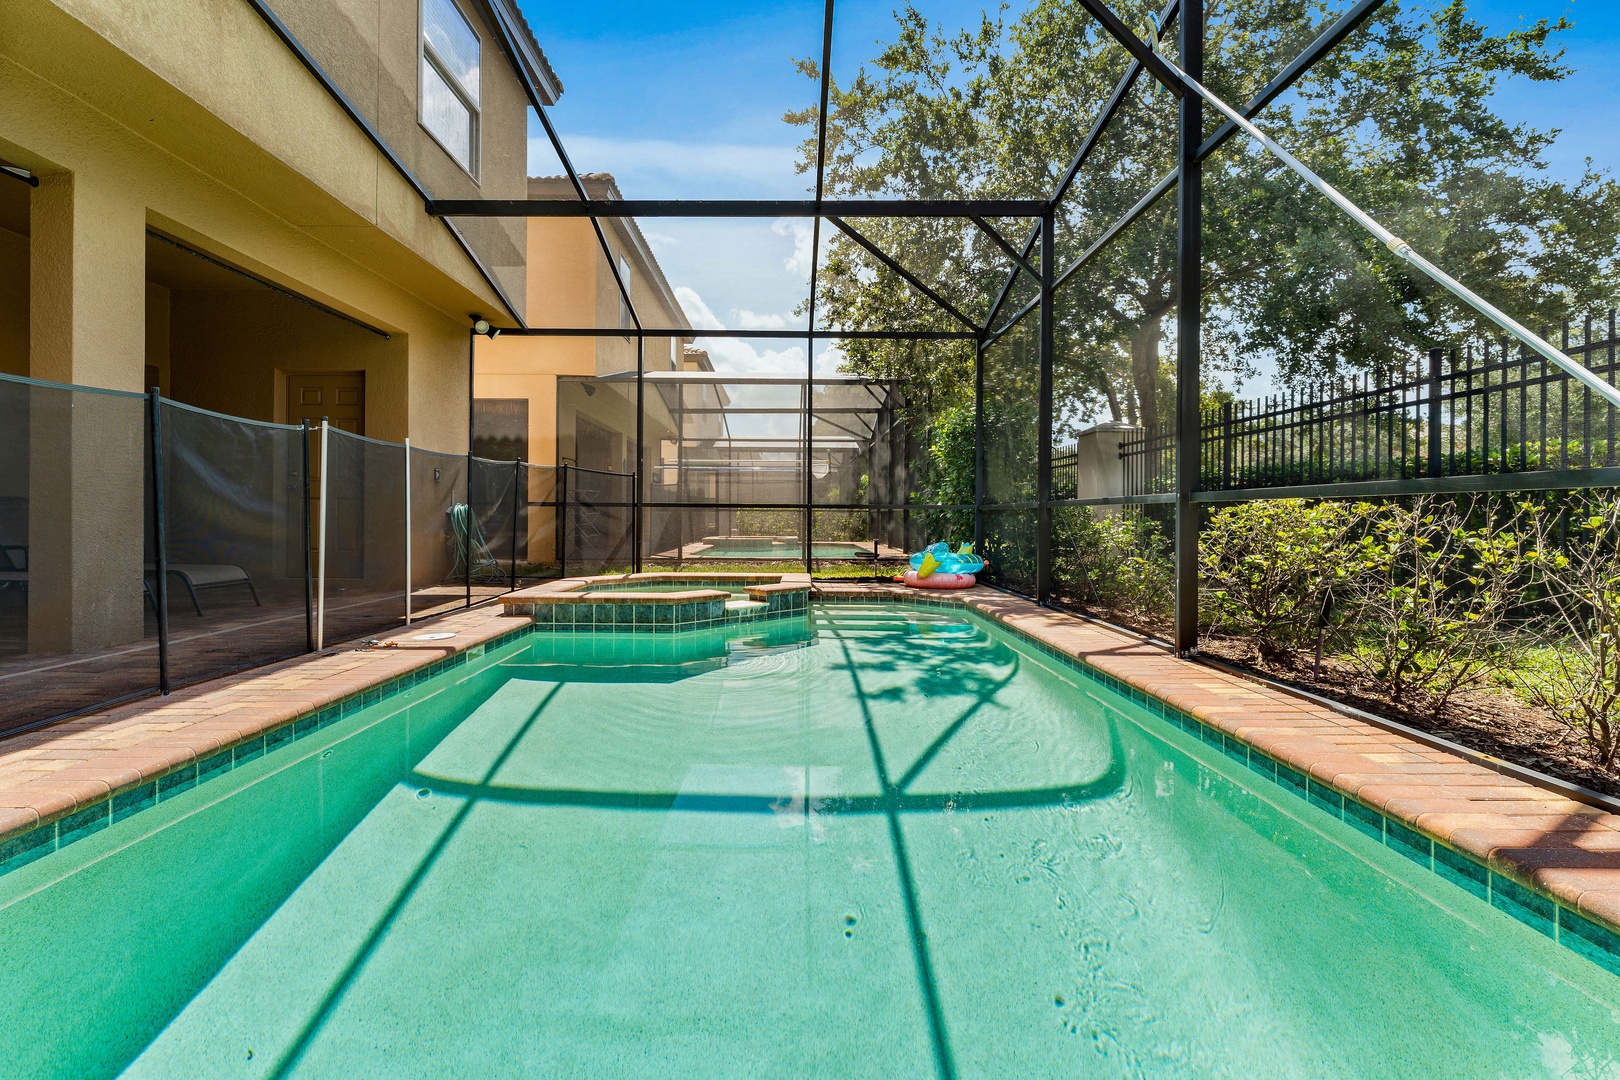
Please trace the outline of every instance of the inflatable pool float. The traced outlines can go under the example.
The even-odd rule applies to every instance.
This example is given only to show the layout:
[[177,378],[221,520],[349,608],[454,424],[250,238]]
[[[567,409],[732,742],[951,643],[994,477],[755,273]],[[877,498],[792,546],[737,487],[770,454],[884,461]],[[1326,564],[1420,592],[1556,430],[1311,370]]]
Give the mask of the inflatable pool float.
[[911,587],[934,589],[959,589],[971,587],[976,584],[976,574],[986,565],[983,559],[973,553],[971,544],[965,544],[956,552],[951,552],[947,544],[940,541],[912,555],[909,560],[911,569],[895,579]]
[[976,584],[976,575],[961,573],[935,572],[924,578],[915,570],[908,570],[897,579],[910,587],[928,589],[959,589],[970,588]]

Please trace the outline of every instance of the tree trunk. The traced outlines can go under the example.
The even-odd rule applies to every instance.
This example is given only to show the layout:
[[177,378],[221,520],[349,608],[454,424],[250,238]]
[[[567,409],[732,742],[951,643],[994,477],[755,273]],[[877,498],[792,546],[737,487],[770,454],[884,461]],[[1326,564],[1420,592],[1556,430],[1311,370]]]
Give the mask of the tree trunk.
[[1111,421],[1117,423],[1122,420],[1122,412],[1119,398],[1111,380],[1105,375],[1097,381],[1107,401]]
[[1150,435],[1159,429],[1159,413],[1157,397],[1160,356],[1159,349],[1162,338],[1161,316],[1153,316],[1146,320],[1131,338],[1131,372],[1141,425]]

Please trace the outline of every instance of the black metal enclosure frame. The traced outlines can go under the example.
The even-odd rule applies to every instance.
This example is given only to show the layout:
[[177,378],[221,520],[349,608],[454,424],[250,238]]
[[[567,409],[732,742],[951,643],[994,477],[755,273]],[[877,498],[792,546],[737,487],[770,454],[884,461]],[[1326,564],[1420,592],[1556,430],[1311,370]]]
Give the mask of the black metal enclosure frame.
[[[535,102],[541,123],[576,195],[576,200],[428,201],[428,212],[443,217],[565,217],[590,219],[633,327],[525,328],[500,333],[558,336],[633,337],[636,341],[637,461],[642,460],[646,340],[693,332],[650,328],[641,322],[599,222],[620,217],[810,218],[813,226],[807,329],[702,331],[704,337],[803,340],[807,345],[803,430],[809,448],[815,341],[824,339],[955,340],[975,342],[975,419],[974,536],[979,546],[985,543],[987,510],[1031,513],[1035,521],[1033,598],[1044,604],[1053,599],[1052,510],[1057,507],[1173,503],[1175,567],[1174,647],[1183,655],[1193,652],[1198,634],[1198,523],[1205,504],[1246,500],[1372,494],[1390,495],[1503,489],[1502,477],[1418,476],[1336,489],[1320,484],[1291,484],[1242,490],[1202,490],[1200,390],[1203,254],[1203,162],[1240,131],[1229,119],[1206,135],[1203,101],[1184,87],[1177,72],[1100,0],[1076,0],[1132,58],[1051,193],[1043,199],[832,200],[825,197],[834,0],[825,0],[813,199],[800,200],[591,200],[544,107]],[[1053,485],[1055,291],[1175,190],[1177,419],[1167,441],[1174,458],[1174,483],[1168,489],[1097,498],[1056,498]],[[1145,72],[1176,100],[1178,133],[1174,166],[1068,266],[1058,267],[1054,224],[1058,205],[1084,173],[1093,149],[1119,119],[1122,105]],[[1035,499],[996,503],[987,496],[985,420],[985,350],[1032,315],[1037,319],[1038,386]],[[970,220],[1008,258],[1007,276],[983,320],[976,322],[849,222],[864,218],[925,218]],[[825,220],[963,328],[959,330],[845,330],[816,326],[821,226]],[[1384,0],[1357,0],[1333,17],[1311,42],[1238,110],[1246,119],[1257,116],[1367,21]],[[1194,79],[1204,80],[1204,0],[1168,0],[1157,16],[1159,42],[1175,34],[1181,67]],[[1613,486],[1614,470],[1594,469],[1512,477],[1514,488]],[[1031,227],[1021,242],[1010,242],[986,220],[990,218],[1027,218]],[[1009,315],[1002,314],[1023,276],[1037,285],[1035,297]],[[812,568],[810,516],[815,509],[806,468],[804,559]],[[638,521],[649,504],[637,484]],[[918,503],[907,510],[953,509],[945,505]]]

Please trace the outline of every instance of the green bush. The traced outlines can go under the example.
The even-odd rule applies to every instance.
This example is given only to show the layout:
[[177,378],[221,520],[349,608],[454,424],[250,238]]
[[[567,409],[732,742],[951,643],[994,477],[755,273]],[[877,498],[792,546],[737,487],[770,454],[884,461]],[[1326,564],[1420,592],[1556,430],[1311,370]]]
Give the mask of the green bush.
[[1351,587],[1350,613],[1356,633],[1352,658],[1383,687],[1392,702],[1438,713],[1457,691],[1480,683],[1507,659],[1505,622],[1521,600],[1531,562],[1518,517],[1499,524],[1470,525],[1473,507],[1468,499],[1426,496],[1376,507],[1362,503],[1355,509],[1368,518],[1369,532],[1345,575]]
[[1201,608],[1208,630],[1249,639],[1260,659],[1279,661],[1303,646],[1315,644],[1325,627],[1335,593],[1343,593],[1366,558],[1361,509],[1341,502],[1280,500],[1233,505],[1215,512],[1200,536]]
[[803,514],[797,509],[752,509],[735,511],[734,535],[745,536],[776,536],[799,537],[803,529]]
[[1174,583],[1170,541],[1153,520],[1128,510],[1096,513],[1090,507],[1059,508],[1053,511],[1054,574],[1080,602],[1153,619],[1168,618],[1173,607]]
[[1535,528],[1535,545],[1525,556],[1535,570],[1540,595],[1533,626],[1550,646],[1524,655],[1505,674],[1505,681],[1524,698],[1572,729],[1595,754],[1604,768],[1612,767],[1620,750],[1620,503],[1610,497],[1573,528],[1527,503],[1523,509]]
[[[972,406],[958,406],[941,412],[931,427],[931,436],[927,451],[927,464],[922,480],[912,498],[913,502],[972,506],[975,501],[975,415]],[[924,520],[926,534],[933,540],[941,540],[956,545],[971,541],[974,535],[974,513],[972,509],[927,511]]]

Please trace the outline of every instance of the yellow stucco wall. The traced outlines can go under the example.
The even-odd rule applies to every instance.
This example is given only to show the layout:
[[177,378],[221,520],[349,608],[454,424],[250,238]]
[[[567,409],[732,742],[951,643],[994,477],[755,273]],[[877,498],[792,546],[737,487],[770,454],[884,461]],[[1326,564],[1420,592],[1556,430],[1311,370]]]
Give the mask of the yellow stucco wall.
[[[39,176],[26,215],[29,238],[10,228],[0,240],[0,368],[45,379],[127,391],[143,391],[149,362],[173,397],[219,411],[276,420],[276,382],[289,370],[366,371],[369,434],[459,454],[467,448],[468,324],[473,313],[512,326],[498,298],[450,232],[289,49],[243,0],[0,0],[0,157]],[[39,411],[29,446],[29,649],[40,652],[90,651],[141,637],[142,402],[101,396],[65,423]],[[157,232],[389,333],[388,341],[265,289],[200,293],[148,287],[148,231]],[[521,195],[526,132],[515,82],[495,49],[489,48],[482,195],[503,176],[502,194]],[[375,9],[408,13],[380,23],[406,44],[414,85],[416,0],[374,0]],[[498,262],[521,267],[526,234],[492,222],[484,232],[507,246]],[[379,38],[378,62],[398,68],[404,53]],[[413,128],[409,147],[425,176],[434,169]],[[26,311],[27,334],[5,329]]]
[[440,223],[424,216],[421,204],[278,40],[241,0],[142,0],[139,4],[13,0],[0,6],[0,154],[43,177],[33,196],[31,375],[138,391],[146,360],[143,246],[148,226],[381,328],[408,343],[407,372],[394,402],[405,414],[376,425],[449,450],[465,448],[466,320],[472,311],[502,322],[492,295]]
[[[270,0],[271,7],[408,167],[436,197],[462,199],[522,199],[527,193],[527,96],[513,69],[502,60],[499,42],[481,20],[473,3],[458,2],[480,44],[480,118],[475,170],[472,176],[442,149],[420,123],[418,115],[420,0]],[[518,219],[463,219],[456,223],[522,313],[525,294],[525,221]]]

